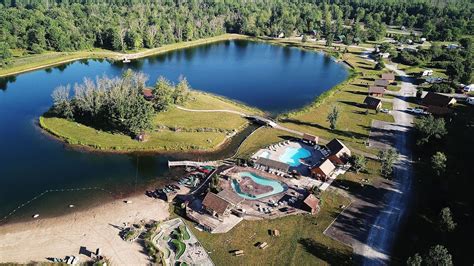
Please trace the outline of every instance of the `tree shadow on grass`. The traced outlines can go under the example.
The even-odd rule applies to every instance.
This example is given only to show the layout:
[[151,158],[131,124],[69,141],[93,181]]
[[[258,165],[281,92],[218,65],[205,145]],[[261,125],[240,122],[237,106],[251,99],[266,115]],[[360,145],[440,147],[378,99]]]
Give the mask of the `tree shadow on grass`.
[[333,249],[331,249],[321,244],[310,238],[302,238],[298,240],[299,244],[303,245],[306,251],[310,253],[316,257],[321,259],[333,265],[353,265],[352,256],[349,254],[345,254]]
[[337,135],[349,138],[362,139],[366,139],[367,135],[350,131],[340,130],[339,129],[331,130],[330,128],[314,123],[299,120],[295,119],[286,118],[286,119],[279,120],[284,123],[292,123],[298,125],[308,126],[331,132]]

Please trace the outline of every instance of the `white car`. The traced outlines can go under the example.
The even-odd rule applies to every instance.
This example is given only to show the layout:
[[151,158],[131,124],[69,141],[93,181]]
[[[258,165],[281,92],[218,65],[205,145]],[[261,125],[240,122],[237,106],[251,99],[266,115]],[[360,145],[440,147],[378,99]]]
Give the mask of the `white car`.
[[380,109],[380,112],[389,114],[390,112],[390,110],[388,109]]
[[425,114],[423,115],[429,114],[428,112],[421,108],[407,108],[407,111],[411,112],[415,114]]

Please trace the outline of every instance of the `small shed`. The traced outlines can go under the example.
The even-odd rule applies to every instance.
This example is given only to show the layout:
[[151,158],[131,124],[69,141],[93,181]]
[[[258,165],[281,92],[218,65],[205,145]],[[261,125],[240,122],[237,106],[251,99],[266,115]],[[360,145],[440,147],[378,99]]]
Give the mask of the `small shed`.
[[365,105],[367,109],[378,110],[382,107],[382,103],[381,100],[373,97],[367,96],[364,101],[364,105]]
[[147,100],[152,100],[154,98],[153,91],[152,89],[146,88],[148,89],[143,89],[142,93],[143,93],[144,98]]
[[370,86],[368,89],[368,93],[370,96],[381,97],[385,94],[385,89],[384,87],[376,86]]
[[305,142],[307,142],[311,144],[317,144],[319,140],[319,137],[315,136],[310,134],[304,133],[302,137],[302,140]]
[[307,211],[314,215],[318,213],[320,209],[319,202],[320,204],[320,200],[317,197],[312,194],[309,194],[305,199],[303,202],[302,209]]

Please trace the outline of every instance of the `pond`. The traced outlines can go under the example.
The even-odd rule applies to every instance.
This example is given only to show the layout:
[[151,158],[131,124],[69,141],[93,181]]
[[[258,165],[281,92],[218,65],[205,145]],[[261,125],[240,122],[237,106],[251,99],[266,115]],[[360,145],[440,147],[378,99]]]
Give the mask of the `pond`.
[[[309,103],[321,93],[341,82],[349,75],[346,68],[323,54],[261,43],[245,41],[226,41],[179,50],[134,61],[130,64],[114,63],[103,60],[82,60],[52,68],[31,72],[0,80],[0,183],[0,222],[4,222],[3,218],[13,211],[19,210],[8,217],[8,221],[30,217],[32,213],[41,213],[42,217],[70,212],[66,205],[74,204],[78,207],[89,207],[104,201],[134,193],[142,192],[144,188],[179,176],[180,172],[168,170],[166,162],[172,157],[203,159],[229,156],[246,133],[241,134],[226,150],[209,155],[178,154],[173,155],[119,154],[93,153],[73,149],[43,133],[37,126],[37,118],[51,106],[51,93],[57,86],[81,82],[86,77],[92,78],[103,75],[116,76],[129,68],[146,73],[150,78],[150,84],[154,83],[160,75],[177,82],[181,75],[186,77],[193,88],[225,96],[274,114],[301,107]],[[29,203],[18,209],[24,203]]]

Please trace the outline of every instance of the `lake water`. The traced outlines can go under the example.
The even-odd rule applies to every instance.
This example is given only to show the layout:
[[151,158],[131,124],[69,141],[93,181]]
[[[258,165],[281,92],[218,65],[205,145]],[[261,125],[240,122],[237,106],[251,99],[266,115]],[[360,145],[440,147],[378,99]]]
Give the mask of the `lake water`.
[[[309,103],[321,93],[344,80],[348,74],[346,68],[322,54],[249,41],[226,41],[172,52],[135,61],[127,65],[100,60],[84,60],[44,70],[39,70],[0,80],[0,222],[11,221],[28,217],[35,213],[47,216],[70,212],[66,205],[73,204],[79,207],[87,207],[112,198],[122,197],[178,176],[180,172],[168,170],[166,163],[169,158],[221,158],[230,155],[246,133],[244,133],[223,151],[209,155],[182,154],[178,155],[114,154],[93,153],[72,149],[44,134],[36,126],[38,117],[51,106],[51,93],[57,86],[81,82],[86,77],[92,78],[103,75],[116,76],[129,68],[149,74],[151,85],[161,75],[177,83],[181,75],[186,77],[193,88],[222,95],[274,114],[301,107]],[[28,203],[7,219],[3,218],[24,203]]]

